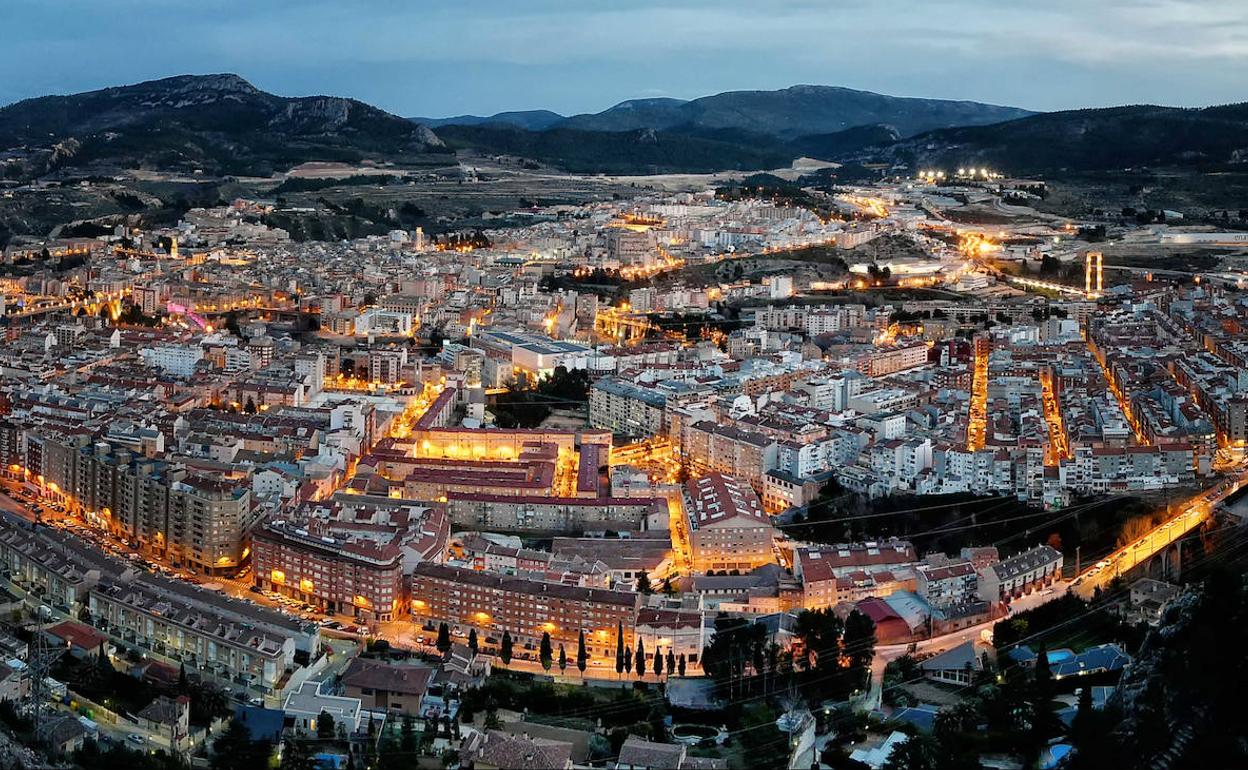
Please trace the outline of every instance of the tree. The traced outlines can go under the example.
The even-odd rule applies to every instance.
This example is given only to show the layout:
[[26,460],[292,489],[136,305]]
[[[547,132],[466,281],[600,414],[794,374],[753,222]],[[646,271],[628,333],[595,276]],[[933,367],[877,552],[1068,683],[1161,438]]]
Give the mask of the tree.
[[933,728],[935,762],[936,768],[978,767],[978,752],[974,737],[979,720],[978,710],[971,702],[964,701],[955,707],[943,709],[936,715]]
[[624,653],[624,664],[625,672],[631,675],[633,668],[634,659],[631,647],[626,647]]
[[330,740],[334,738],[335,734],[335,721],[332,715],[323,709],[318,716],[316,722],[317,737],[321,740]]
[[637,641],[637,647],[635,655],[635,668],[638,678],[644,678],[646,671],[646,660],[644,648],[644,642],[640,637]]
[[549,671],[553,661],[553,652],[551,639],[549,632],[543,632],[539,649],[539,659],[544,670]]
[[579,631],[578,642],[578,648],[576,658],[576,665],[582,676],[582,678],[586,670],[589,656],[587,651],[584,630]]
[[622,622],[617,622],[617,639],[615,667],[617,675],[623,674],[625,667],[625,648],[623,635]]
[[732,617],[720,612],[714,622],[714,633],[702,654],[702,667],[705,673],[719,684],[727,686],[729,698],[733,697],[734,688],[743,682],[745,667],[753,643],[752,623],[744,618]]
[[[115,673],[115,669],[108,655],[103,642],[98,646],[96,663],[97,667],[105,677],[110,677]],[[180,688],[185,685],[183,677],[185,673],[183,668],[179,681]]]
[[657,678],[661,679],[664,669],[664,660],[661,653],[661,649],[656,649],[654,657],[654,672]]
[[477,655],[479,647],[478,635],[475,629],[471,629],[468,636],[467,645],[471,653],[474,657]]
[[636,581],[636,588],[637,592],[646,595],[652,594],[652,586],[648,575],[644,570],[640,572]]
[[866,686],[876,642],[875,626],[870,617],[859,611],[855,610],[845,619],[843,641],[843,653],[847,659],[846,672],[850,691],[856,691]]
[[186,670],[184,662],[180,662],[179,671],[179,676],[177,686],[178,692],[183,693],[187,691],[189,684],[187,677]]
[[685,677],[687,664],[686,653],[681,653],[678,663],[678,672],[680,677]]
[[244,412],[248,414],[253,414],[253,415],[257,413],[257,407],[253,398],[249,396],[244,406]]
[[444,654],[451,649],[452,644],[449,627],[446,622],[442,622],[439,626],[436,642],[436,647],[438,651]]
[[793,635],[802,641],[803,654],[798,660],[802,668],[809,670],[831,670],[838,667],[844,632],[844,626],[838,616],[828,609],[805,610],[798,615]]
[[676,660],[672,649],[669,645],[666,658],[666,666],[669,677],[676,669]]
[[284,770],[313,770],[314,764],[307,745],[305,741],[296,739],[285,741],[280,768]]
[[1048,657],[1047,644],[1041,642],[1033,671],[1031,724],[1035,739],[1041,746],[1055,733],[1058,727],[1052,707],[1052,700],[1054,693],[1053,675]]
[[558,655],[558,664],[561,674],[565,672],[568,665],[568,657],[564,646],[561,642],[559,646]]
[[272,750],[269,741],[253,741],[247,727],[237,719],[232,719],[224,731],[220,733],[212,744],[213,752],[211,767],[215,770],[234,770],[234,768],[256,768],[267,767]]
[[1070,732],[1071,742],[1077,747],[1095,739],[1095,726],[1096,722],[1091,685],[1081,687],[1078,694],[1077,711],[1072,723]]
[[662,579],[660,591],[667,596],[671,596],[675,594],[675,587],[672,580],[671,575],[667,575]]
[[938,751],[935,739],[928,735],[912,735],[906,741],[895,746],[892,750],[882,766],[883,770],[936,770],[938,761]]
[[512,659],[513,653],[513,642],[511,637],[509,631],[504,630],[500,645],[500,658],[505,665],[509,665]]

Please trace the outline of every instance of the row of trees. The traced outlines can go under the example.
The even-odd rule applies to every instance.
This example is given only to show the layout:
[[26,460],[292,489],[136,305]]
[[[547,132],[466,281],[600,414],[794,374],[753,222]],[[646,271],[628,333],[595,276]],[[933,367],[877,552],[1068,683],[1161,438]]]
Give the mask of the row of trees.
[[867,616],[855,610],[844,620],[828,609],[804,611],[799,615],[793,632],[796,642],[790,649],[783,649],[772,640],[770,628],[761,623],[722,614],[715,620],[715,632],[702,655],[702,666],[705,673],[726,689],[730,699],[756,692],[773,693],[779,686],[804,688],[813,697],[843,699],[866,687],[876,642],[874,622]]
[[[644,678],[649,664],[657,677],[674,673],[684,676],[687,668],[687,659],[685,655],[676,656],[670,646],[664,656],[661,650],[656,650],[652,662],[647,656],[642,639],[638,640],[636,650],[624,644],[622,624],[617,624],[617,645],[615,664],[617,674],[631,674],[635,671],[638,678]],[[570,657],[565,647],[561,642],[556,653],[549,633],[544,631],[539,644],[538,659],[544,670],[549,671],[557,663],[560,673],[565,673],[569,665],[573,663],[583,677],[588,666],[589,656],[584,630],[579,633],[575,657]],[[504,631],[500,644],[499,657],[505,665],[509,665],[514,656],[514,642],[509,632]],[[475,650],[475,631],[471,631],[468,645]]]

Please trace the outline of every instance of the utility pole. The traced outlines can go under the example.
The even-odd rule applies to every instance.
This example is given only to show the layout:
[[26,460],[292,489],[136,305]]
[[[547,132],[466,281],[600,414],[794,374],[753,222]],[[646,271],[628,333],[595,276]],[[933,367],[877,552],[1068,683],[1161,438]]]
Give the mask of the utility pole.
[[1081,546],[1076,546],[1075,567],[1075,575],[1076,577],[1080,574],[1081,560]]
[[35,729],[36,743],[39,742],[46,727],[43,712],[47,703],[47,694],[45,690],[45,679],[54,664],[65,652],[65,648],[51,649],[44,631],[44,619],[39,609],[35,609],[38,616],[35,633],[34,648],[29,655],[27,671],[30,678],[27,700],[27,709]]

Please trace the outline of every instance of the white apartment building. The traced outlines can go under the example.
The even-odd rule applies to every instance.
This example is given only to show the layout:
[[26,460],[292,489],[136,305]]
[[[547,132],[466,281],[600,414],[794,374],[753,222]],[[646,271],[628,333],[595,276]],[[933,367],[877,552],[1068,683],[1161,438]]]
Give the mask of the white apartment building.
[[146,364],[160,369],[166,374],[182,378],[190,378],[194,373],[196,364],[204,358],[204,352],[202,347],[198,345],[176,345],[168,344],[144,348],[138,351]]

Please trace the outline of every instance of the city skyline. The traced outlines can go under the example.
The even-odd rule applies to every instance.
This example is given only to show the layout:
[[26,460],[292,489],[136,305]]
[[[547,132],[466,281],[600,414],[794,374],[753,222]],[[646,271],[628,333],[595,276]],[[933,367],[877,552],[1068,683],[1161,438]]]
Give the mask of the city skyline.
[[[147,0],[129,0],[104,7],[83,3],[56,6],[19,2],[0,10],[0,25],[30,30],[0,54],[0,105],[45,94],[78,92],[186,73],[236,72],[264,89],[285,95],[329,94],[357,98],[401,115],[438,117],[546,108],[566,115],[599,111],[624,100],[659,96],[687,99],[730,90],[771,90],[798,84],[836,85],[894,95],[973,100],[1041,111],[1134,103],[1199,106],[1242,101],[1239,72],[1248,60],[1248,9],[1192,0],[1105,3],[1089,10],[1074,2],[1054,2],[1044,9],[1003,8],[968,0],[938,9],[850,4],[833,10],[808,2],[716,5],[713,15],[701,1],[635,4],[628,9],[585,9],[555,0],[518,7],[490,3],[467,11],[444,4],[418,8],[385,2],[347,10],[327,3],[249,6],[229,1],[209,8],[176,8]],[[111,44],[128,37],[140,43],[119,58]],[[842,31],[857,28],[881,29],[878,35],[844,36]]]
[[395,768],[673,770],[1248,767],[1248,733],[1230,697],[1248,683],[1237,656],[1248,641],[1248,106],[1248,4],[1211,0],[1111,0],[1089,3],[636,0],[622,4],[355,1],[9,0],[0,10],[0,270],[0,766],[127,770]]

